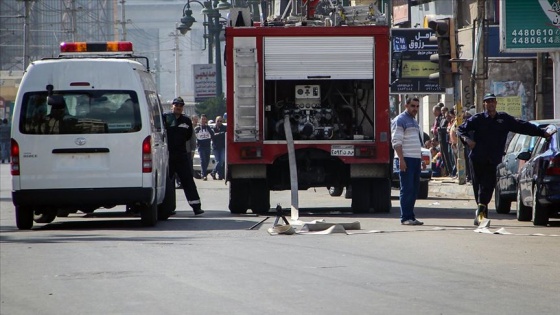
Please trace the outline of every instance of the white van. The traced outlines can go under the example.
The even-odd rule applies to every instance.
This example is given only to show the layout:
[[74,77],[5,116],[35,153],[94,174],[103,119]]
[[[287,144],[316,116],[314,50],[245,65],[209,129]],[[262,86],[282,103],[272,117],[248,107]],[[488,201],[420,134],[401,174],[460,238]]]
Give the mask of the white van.
[[106,43],[62,43],[60,57],[33,62],[27,69],[18,91],[14,108],[12,127],[12,196],[15,207],[17,228],[22,229],[31,229],[34,221],[40,223],[51,223],[57,216],[65,216],[78,210],[89,214],[100,207],[111,208],[117,205],[126,205],[127,211],[139,212],[143,226],[154,226],[159,220],[166,220],[175,208],[174,184],[168,177],[168,154],[165,129],[162,123],[162,108],[149,67],[147,58],[133,56],[131,42],[110,42]]

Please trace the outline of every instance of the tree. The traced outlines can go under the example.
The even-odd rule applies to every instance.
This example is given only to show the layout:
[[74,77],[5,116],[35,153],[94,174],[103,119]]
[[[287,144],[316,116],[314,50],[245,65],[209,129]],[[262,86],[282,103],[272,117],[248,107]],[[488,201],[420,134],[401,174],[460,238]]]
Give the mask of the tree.
[[225,104],[225,99],[223,95],[219,97],[210,98],[196,105],[196,111],[198,115],[202,114],[206,114],[209,120],[214,120],[216,116],[223,116],[225,112],[226,108]]

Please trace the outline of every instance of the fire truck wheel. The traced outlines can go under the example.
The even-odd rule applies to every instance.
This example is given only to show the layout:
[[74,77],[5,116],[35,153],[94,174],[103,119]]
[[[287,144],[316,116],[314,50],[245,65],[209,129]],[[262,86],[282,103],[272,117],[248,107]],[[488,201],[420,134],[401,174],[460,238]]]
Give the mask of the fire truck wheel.
[[391,203],[391,183],[389,179],[382,178],[378,178],[372,180],[371,200],[371,205],[375,213],[386,213],[390,212],[392,206]]
[[371,184],[370,180],[366,179],[352,179],[352,200],[351,207],[354,214],[368,213],[370,208],[370,204]]
[[251,191],[251,208],[253,213],[261,215],[267,215],[270,209],[270,191],[267,185],[266,178],[261,180],[252,180],[251,183],[252,188]]
[[249,183],[247,180],[235,179],[231,179],[229,185],[229,209],[232,214],[245,214],[249,207]]

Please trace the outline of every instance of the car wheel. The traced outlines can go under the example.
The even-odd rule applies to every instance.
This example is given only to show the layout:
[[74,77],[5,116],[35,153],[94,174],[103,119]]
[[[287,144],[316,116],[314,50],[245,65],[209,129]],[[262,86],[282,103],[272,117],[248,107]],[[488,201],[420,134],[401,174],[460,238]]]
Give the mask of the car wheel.
[[531,208],[526,206],[522,203],[521,193],[520,189],[518,189],[517,196],[517,220],[520,221],[531,221],[532,212],[531,214]]
[[429,190],[429,181],[420,181],[419,190],[417,195],[417,199],[426,199],[428,198]]
[[332,186],[328,188],[329,194],[330,196],[337,197],[342,195],[343,191],[343,187],[336,187]]
[[370,198],[372,193],[371,184],[369,179],[352,179],[352,199],[351,206],[353,213],[358,214],[364,213],[368,213],[370,208]]
[[157,189],[156,191],[156,195],[152,203],[147,203],[140,206],[140,210],[141,222],[143,226],[147,227],[151,227],[155,226],[158,220],[158,216],[157,195]]
[[511,207],[511,201],[504,198],[501,193],[501,190],[498,185],[496,185],[495,190],[495,202],[496,212],[502,214],[506,214],[510,213]]
[[537,191],[537,187],[534,187],[533,192],[533,205],[532,209],[533,223],[536,226],[547,226],[549,221],[549,216],[548,209],[541,204],[538,200],[537,197],[538,195]]
[[38,213],[34,212],[33,219],[36,223],[48,223],[46,224],[53,222],[56,217],[56,211],[50,210],[46,210],[42,213]]
[[32,228],[33,224],[33,215],[34,215],[33,211],[30,207],[22,206],[16,206],[15,208],[16,222],[16,226],[21,230],[28,230]]

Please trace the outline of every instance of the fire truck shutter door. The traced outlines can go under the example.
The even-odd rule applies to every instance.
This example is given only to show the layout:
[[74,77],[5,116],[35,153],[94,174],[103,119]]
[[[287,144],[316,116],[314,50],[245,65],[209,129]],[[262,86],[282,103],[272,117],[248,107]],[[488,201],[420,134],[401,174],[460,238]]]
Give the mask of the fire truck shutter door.
[[314,79],[373,79],[374,73],[374,37],[321,37],[265,37],[264,44],[265,80]]

